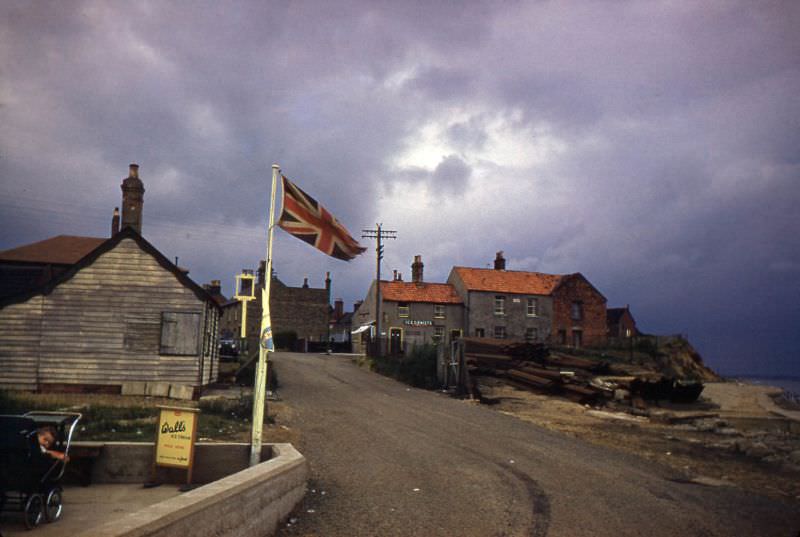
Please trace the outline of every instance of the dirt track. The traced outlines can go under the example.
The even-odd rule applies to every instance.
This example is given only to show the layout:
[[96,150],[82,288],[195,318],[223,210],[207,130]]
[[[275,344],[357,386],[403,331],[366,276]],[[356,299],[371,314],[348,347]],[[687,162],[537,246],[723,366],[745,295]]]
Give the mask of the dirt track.
[[301,431],[300,449],[309,460],[312,472],[311,488],[292,525],[283,529],[281,535],[323,536],[366,535],[555,536],[792,535],[800,529],[800,512],[796,502],[785,502],[748,493],[735,487],[710,487],[684,483],[684,475],[665,465],[567,436],[481,406],[414,389],[356,367],[348,358],[279,353],[274,360],[282,384],[280,395],[293,410],[289,426]]

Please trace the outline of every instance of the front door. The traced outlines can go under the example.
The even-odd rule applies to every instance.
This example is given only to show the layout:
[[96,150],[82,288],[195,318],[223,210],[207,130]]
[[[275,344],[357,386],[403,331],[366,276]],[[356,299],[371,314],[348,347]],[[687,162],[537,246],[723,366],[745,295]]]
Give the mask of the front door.
[[580,348],[582,345],[582,331],[580,330],[573,330],[572,333],[572,346],[575,348]]
[[402,353],[402,329],[398,328],[390,328],[390,346],[389,351],[391,355],[398,355]]

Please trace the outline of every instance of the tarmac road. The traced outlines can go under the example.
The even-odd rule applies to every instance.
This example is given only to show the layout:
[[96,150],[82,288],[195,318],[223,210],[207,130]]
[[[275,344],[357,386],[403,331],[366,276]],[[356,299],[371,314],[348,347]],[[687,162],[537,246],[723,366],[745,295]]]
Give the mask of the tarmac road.
[[273,361],[280,383],[279,394],[296,412],[289,425],[300,429],[302,439],[299,448],[310,462],[311,480],[304,504],[298,509],[296,522],[278,532],[282,536],[586,536],[777,536],[796,537],[800,529],[800,504],[782,503],[749,494],[732,487],[711,487],[678,482],[670,470],[637,457],[582,442],[483,407],[436,393],[412,388],[355,366],[347,356],[278,353]]

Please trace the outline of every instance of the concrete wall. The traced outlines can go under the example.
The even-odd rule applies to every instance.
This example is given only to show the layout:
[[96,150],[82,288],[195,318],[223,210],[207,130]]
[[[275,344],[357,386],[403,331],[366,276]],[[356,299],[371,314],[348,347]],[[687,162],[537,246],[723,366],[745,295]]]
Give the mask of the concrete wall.
[[179,535],[190,535],[194,537],[251,536],[273,535],[278,525],[293,509],[305,494],[308,469],[306,459],[289,444],[272,444],[273,457],[266,461],[145,509],[114,520],[83,533],[80,537],[163,537]]
[[[128,483],[142,483],[151,480],[152,463],[154,452],[153,442],[98,442],[84,441],[73,443],[73,452],[80,452],[83,448],[100,449],[100,455],[93,463],[91,471],[91,482],[99,484]],[[195,460],[192,483],[208,483],[247,468],[249,461],[249,443],[208,443],[200,442],[195,444]],[[157,478],[165,482],[183,483],[186,479],[186,471],[159,467]],[[273,455],[271,445],[264,445],[262,449],[262,460],[267,460]],[[75,477],[68,473],[68,478]]]

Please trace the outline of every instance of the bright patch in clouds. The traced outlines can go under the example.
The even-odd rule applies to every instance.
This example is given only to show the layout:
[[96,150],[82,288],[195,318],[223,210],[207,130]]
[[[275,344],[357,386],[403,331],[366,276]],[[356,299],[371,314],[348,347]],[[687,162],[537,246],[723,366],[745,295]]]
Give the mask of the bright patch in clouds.
[[[567,151],[567,144],[561,140],[545,125],[531,125],[523,121],[519,112],[489,114],[490,112],[468,113],[462,109],[445,112],[441,117],[430,120],[415,131],[406,142],[406,149],[394,159],[393,165],[399,168],[421,168],[432,172],[445,156],[459,154],[470,166],[489,166],[511,169],[523,169],[543,164]],[[465,124],[479,125],[485,139],[482,144],[466,147],[450,139],[448,132],[455,127]]]

